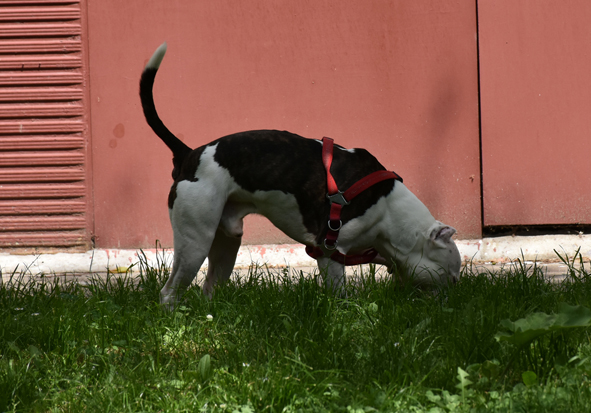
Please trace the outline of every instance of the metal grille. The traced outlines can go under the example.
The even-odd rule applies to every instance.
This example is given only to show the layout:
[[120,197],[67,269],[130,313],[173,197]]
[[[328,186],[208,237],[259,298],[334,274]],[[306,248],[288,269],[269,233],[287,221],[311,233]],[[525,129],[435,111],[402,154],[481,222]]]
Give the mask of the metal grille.
[[85,157],[84,84],[82,46],[81,6],[79,1],[49,0],[4,0],[0,9],[0,248],[77,248],[88,247]]

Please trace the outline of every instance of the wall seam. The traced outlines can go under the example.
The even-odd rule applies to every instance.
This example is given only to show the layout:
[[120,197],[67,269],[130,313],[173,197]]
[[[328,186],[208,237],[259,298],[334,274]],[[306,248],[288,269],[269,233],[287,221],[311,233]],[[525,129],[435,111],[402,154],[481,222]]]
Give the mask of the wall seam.
[[475,0],[476,24],[476,46],[477,68],[478,107],[478,128],[479,150],[480,181],[480,204],[481,226],[481,237],[483,236],[485,224],[484,215],[484,195],[483,162],[482,139],[483,139],[482,126],[482,100],[481,77],[480,43],[479,6],[479,0]]

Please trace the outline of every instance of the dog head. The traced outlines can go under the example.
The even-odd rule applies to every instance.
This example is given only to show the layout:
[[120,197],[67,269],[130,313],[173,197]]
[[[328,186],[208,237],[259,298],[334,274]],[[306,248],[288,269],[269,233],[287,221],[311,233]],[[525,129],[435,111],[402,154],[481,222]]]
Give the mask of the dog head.
[[461,263],[461,257],[458,249],[452,237],[456,232],[455,229],[436,220],[428,230],[417,234],[416,241],[411,249],[403,252],[402,256],[396,257],[395,260],[406,268],[410,278],[413,283],[420,286],[440,285],[453,284],[459,280]]
[[457,231],[453,228],[435,220],[424,204],[402,184],[397,182],[395,190],[389,195],[386,201],[388,211],[382,224],[383,234],[379,243],[376,247],[380,254],[391,267],[395,265],[404,269],[404,273],[408,274],[409,281],[420,286],[444,285],[456,283],[460,277],[461,257],[459,251],[452,237]]

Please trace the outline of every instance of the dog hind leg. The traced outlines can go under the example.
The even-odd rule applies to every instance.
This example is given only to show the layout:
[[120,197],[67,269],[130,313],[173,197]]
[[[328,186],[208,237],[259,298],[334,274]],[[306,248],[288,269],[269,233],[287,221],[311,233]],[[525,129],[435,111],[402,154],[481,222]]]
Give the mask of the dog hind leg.
[[209,245],[207,246],[207,250],[202,246],[200,247],[186,240],[178,241],[180,237],[175,234],[173,268],[170,276],[160,293],[160,301],[162,305],[167,306],[171,309],[177,304],[183,291],[187,289],[196,276],[208,253]]
[[203,291],[206,296],[211,299],[214,287],[218,283],[227,281],[231,274],[235,264],[236,258],[241,242],[243,231],[243,218],[250,213],[256,212],[255,206],[248,203],[240,203],[228,201],[224,207],[221,219],[213,242],[208,256],[209,264],[207,275],[203,287]]
[[234,267],[237,255],[241,242],[241,237],[232,236],[228,236],[223,229],[219,228],[217,231],[208,256],[208,269],[206,278],[202,288],[205,295],[211,299],[215,285],[219,283],[227,281],[231,275]]
[[197,254],[186,254],[185,257],[181,258],[179,252],[179,248],[175,248],[175,254],[172,271],[170,276],[166,283],[160,292],[160,303],[164,306],[173,309],[178,302],[182,293],[191,283],[205,259],[205,256],[200,256]]
[[219,225],[225,201],[223,197],[218,196],[212,186],[201,181],[194,183],[180,182],[177,188],[177,197],[174,203],[174,207],[169,211],[174,235],[174,257],[172,273],[160,293],[160,303],[166,306],[174,307],[183,291],[191,284],[209,253],[215,238],[217,229]]

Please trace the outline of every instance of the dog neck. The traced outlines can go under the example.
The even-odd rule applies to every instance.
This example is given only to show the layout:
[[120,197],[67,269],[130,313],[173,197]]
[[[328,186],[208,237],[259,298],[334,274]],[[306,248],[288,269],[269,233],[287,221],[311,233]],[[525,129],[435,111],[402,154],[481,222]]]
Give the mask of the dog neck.
[[386,205],[384,209],[384,218],[380,226],[380,232],[377,248],[380,254],[392,257],[399,256],[406,256],[416,247],[418,243],[423,243],[429,236],[429,230],[436,221],[425,205],[402,183],[396,182],[394,189],[385,199]]

